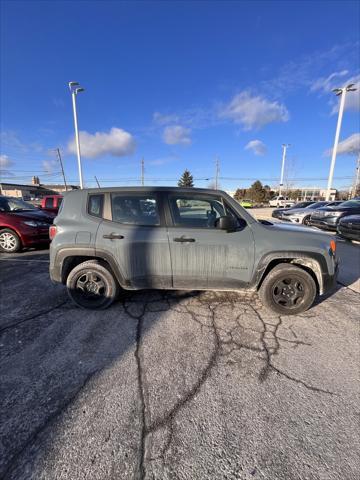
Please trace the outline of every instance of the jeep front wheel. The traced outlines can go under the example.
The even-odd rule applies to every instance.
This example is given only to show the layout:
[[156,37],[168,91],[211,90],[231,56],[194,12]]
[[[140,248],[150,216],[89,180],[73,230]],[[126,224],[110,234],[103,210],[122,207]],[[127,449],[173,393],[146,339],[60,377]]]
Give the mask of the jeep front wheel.
[[287,315],[293,315],[301,313],[310,308],[313,303],[317,293],[315,281],[310,274],[301,268],[296,266],[283,263],[278,265],[271,270],[265,278],[259,291],[259,296],[264,306],[280,314]]
[[94,309],[104,309],[111,305],[118,295],[118,285],[116,280],[107,267],[95,260],[89,260],[78,265],[69,273],[66,284],[68,293],[71,299],[78,305],[83,308]]

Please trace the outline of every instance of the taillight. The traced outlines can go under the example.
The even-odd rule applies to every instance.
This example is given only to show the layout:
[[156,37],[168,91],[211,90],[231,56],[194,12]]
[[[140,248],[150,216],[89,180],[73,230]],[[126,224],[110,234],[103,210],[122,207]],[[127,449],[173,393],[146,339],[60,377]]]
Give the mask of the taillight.
[[49,235],[51,241],[56,235],[57,231],[57,227],[55,225],[51,225],[49,229]]

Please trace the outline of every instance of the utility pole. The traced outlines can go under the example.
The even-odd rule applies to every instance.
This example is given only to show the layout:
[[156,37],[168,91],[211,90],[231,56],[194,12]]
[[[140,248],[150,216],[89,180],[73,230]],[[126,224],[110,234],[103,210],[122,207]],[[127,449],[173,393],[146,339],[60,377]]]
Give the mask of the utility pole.
[[95,178],[98,188],[101,188],[98,180],[96,176],[93,177]]
[[280,180],[279,189],[279,196],[281,195],[283,184],[284,175],[286,156],[287,148],[291,145],[289,144],[282,144],[283,151],[282,160],[281,176]]
[[219,159],[220,158],[216,157],[215,170],[215,189],[218,190],[219,186],[219,182],[220,166]]
[[84,88],[80,87],[78,82],[69,82],[69,87],[72,97],[73,113],[74,119],[75,137],[77,153],[78,165],[79,176],[80,188],[82,189],[84,188],[83,179],[80,145],[79,137],[78,124],[77,115],[76,100],[77,94],[84,91]]
[[64,170],[61,156],[59,147],[58,149],[57,147],[56,150],[60,164],[63,178],[64,181],[65,191],[67,191],[67,185]]
[[144,166],[144,158],[142,158],[141,163],[141,185],[144,186],[144,171],[145,173]]
[[360,153],[357,159],[357,165],[355,171],[354,182],[352,192],[352,198],[356,196],[356,193],[359,186],[360,178]]
[[350,91],[355,91],[357,88],[353,88],[354,84],[349,84],[348,86],[341,88],[337,88],[333,90],[337,96],[341,96],[340,101],[338,117],[336,130],[331,162],[328,180],[326,199],[328,201],[330,200],[333,177],[338,145],[339,139],[342,121],[343,114],[345,103],[346,93]]

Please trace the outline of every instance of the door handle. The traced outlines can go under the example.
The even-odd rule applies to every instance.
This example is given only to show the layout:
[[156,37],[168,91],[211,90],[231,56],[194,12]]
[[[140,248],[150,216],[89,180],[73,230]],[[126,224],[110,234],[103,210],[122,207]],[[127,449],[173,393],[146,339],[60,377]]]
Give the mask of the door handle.
[[182,237],[178,237],[173,239],[174,242],[187,243],[191,243],[195,242],[195,240],[194,238],[190,238],[183,236]]
[[120,234],[111,233],[109,234],[105,234],[104,233],[103,238],[108,239],[123,239],[124,237],[124,236]]

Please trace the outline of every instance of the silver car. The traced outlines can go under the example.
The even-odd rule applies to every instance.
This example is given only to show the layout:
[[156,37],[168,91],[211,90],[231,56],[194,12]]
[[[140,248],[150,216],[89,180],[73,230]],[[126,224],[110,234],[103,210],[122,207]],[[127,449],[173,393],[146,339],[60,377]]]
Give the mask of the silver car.
[[292,209],[285,212],[281,215],[281,220],[300,224],[309,225],[311,216],[314,210],[324,207],[336,206],[342,203],[342,201],[321,201],[312,204],[304,208],[296,209]]

